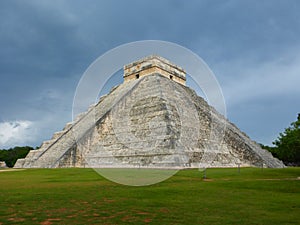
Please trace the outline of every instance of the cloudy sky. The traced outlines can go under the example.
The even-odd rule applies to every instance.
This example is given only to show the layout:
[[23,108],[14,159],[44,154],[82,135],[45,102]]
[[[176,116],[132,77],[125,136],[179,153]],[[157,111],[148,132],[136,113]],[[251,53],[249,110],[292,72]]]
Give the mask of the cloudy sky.
[[300,2],[291,0],[256,0],[227,0],[188,1],[178,0],[125,1],[67,0],[0,0],[0,148],[8,148],[17,145],[39,146],[41,142],[50,138],[54,132],[62,129],[66,122],[72,121],[72,103],[75,90],[80,78],[87,68],[95,59],[111,49],[125,43],[142,40],[162,40],[176,43],[188,48],[200,56],[209,66],[216,76],[222,88],[227,106],[227,117],[257,142],[269,144],[295,119],[300,110]]

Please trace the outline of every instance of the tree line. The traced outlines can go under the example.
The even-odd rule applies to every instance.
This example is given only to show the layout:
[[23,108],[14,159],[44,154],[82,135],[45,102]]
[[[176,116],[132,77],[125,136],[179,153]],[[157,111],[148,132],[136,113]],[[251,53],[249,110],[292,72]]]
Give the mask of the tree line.
[[29,151],[35,148],[29,146],[19,147],[21,146],[16,146],[16,147],[8,149],[1,149],[0,152],[0,161],[5,161],[6,165],[9,167],[13,167],[17,160],[17,159],[21,158],[25,158]]

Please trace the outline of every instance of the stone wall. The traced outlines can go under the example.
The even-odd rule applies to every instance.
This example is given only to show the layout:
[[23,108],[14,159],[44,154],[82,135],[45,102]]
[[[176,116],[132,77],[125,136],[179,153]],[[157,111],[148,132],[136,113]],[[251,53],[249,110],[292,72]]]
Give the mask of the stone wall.
[[7,168],[7,165],[6,165],[5,161],[0,161],[0,168]]
[[144,76],[153,74],[158,73],[170,79],[183,85],[185,85],[186,81],[186,75],[184,70],[180,67],[161,57],[157,56],[151,56],[147,57],[132,63],[124,66],[124,82],[137,79]]

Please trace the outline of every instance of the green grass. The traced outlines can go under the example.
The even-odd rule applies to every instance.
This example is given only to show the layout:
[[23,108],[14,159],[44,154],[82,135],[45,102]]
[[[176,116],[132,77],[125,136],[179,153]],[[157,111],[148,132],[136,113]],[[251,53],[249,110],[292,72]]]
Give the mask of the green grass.
[[300,224],[300,168],[270,169],[248,168],[242,168],[239,174],[236,168],[228,169],[207,169],[206,174],[208,179],[202,180],[203,173],[196,170],[186,170],[180,171],[168,180],[154,185],[138,187],[120,185],[107,180],[100,176],[93,169],[72,169],[31,169],[19,171],[0,172],[0,224],[134,224],[252,224]]

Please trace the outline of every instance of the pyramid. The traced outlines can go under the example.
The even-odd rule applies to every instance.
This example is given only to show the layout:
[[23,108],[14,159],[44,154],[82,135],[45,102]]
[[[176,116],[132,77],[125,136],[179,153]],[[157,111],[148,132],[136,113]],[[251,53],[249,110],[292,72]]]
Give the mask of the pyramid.
[[54,134],[51,140],[44,142],[38,150],[31,150],[25,159],[20,159],[15,163],[15,168],[47,168],[70,167],[115,168],[178,168],[223,167],[249,166],[279,168],[284,167],[284,164],[262,148],[212,107],[201,97],[197,95],[195,91],[186,86],[186,73],[182,68],[159,56],[149,56],[124,66],[124,82],[111,90],[109,94],[102,96],[96,104],[91,106],[86,112],[80,115],[71,123],[67,123],[63,130]]

